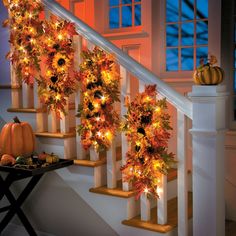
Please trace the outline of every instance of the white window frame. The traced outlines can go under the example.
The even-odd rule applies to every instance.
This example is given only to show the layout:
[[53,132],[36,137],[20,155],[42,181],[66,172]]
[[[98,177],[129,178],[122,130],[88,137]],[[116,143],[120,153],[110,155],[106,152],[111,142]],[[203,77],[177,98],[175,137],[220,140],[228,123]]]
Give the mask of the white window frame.
[[[104,0],[105,13],[104,24],[104,34],[117,33],[123,33],[138,32],[142,32],[144,28],[145,21],[144,16],[147,3],[147,0],[141,0],[141,24],[142,25],[138,26],[122,27],[114,29],[110,29],[109,24],[109,8],[110,10],[109,4],[109,0]],[[133,12],[132,15],[132,25],[134,22],[134,6],[132,1]],[[120,4],[119,3],[119,7],[125,6],[126,4]],[[119,12],[120,16],[120,20],[122,18],[121,11]],[[131,5],[129,4],[127,4],[127,5]],[[118,0],[120,1],[122,0]],[[131,0],[133,1],[135,0]]]
[[[166,0],[159,0],[159,6],[161,10],[160,13],[160,30],[159,49],[159,63],[160,61],[159,70],[159,75],[164,81],[169,82],[193,82],[192,76],[193,78],[193,71],[174,71],[172,72],[166,71],[166,67],[165,63],[166,59],[165,47],[166,43],[165,26],[165,12]],[[208,53],[212,54],[216,56],[218,60],[218,64],[220,65],[221,49],[221,35],[220,31],[221,21],[221,0],[208,0]]]

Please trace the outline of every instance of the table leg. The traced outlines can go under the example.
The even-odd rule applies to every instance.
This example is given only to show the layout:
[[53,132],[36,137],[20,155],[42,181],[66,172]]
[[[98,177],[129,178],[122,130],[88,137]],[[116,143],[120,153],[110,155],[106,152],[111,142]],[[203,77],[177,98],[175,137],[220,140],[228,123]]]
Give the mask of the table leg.
[[16,212],[18,216],[30,236],[35,236],[37,235],[27,218],[23,212],[20,207],[29,195],[33,189],[39,181],[43,174],[39,175],[33,176],[20,195],[17,200],[16,200],[11,192],[10,193],[9,187],[4,181],[0,175],[0,184],[3,188],[5,194],[7,198],[11,204],[12,205],[10,209],[6,215],[3,219],[0,224],[0,232],[4,231],[3,230],[8,224]]

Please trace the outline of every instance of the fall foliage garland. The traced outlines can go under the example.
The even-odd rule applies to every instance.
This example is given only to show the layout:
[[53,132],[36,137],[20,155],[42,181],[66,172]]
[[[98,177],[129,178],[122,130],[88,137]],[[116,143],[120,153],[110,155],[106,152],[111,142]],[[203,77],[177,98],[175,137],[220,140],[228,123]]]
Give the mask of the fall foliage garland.
[[3,0],[4,5],[6,6],[9,12],[9,18],[3,22],[3,26],[10,26],[10,37],[11,51],[5,56],[10,59],[16,71],[17,76],[22,81],[28,84],[33,84],[36,74],[40,69],[40,46],[38,43],[41,36],[43,32],[42,27],[42,22],[40,19],[40,14],[43,10],[42,4],[36,0],[10,0],[12,1]]
[[93,51],[85,51],[82,53],[83,61],[80,67],[80,72],[79,76],[80,80],[80,88],[83,99],[78,109],[78,117],[81,117],[81,125],[79,125],[77,129],[81,137],[82,144],[85,149],[92,147],[97,151],[107,150],[110,146],[116,131],[119,126],[119,115],[114,109],[114,103],[119,100],[119,88],[120,78],[117,72],[113,57],[96,47],[95,47]]
[[74,50],[72,44],[73,36],[77,34],[75,30],[74,24],[63,20],[58,20],[55,16],[51,16],[50,20],[45,20],[43,25],[44,33],[41,38],[41,54],[45,65],[44,72],[38,80],[39,88],[38,92],[42,103],[47,105],[48,108],[57,112],[58,115],[60,115],[59,111],[66,113],[65,108],[66,103],[66,99],[77,90],[78,83],[77,80],[77,73],[72,69],[74,61]]
[[158,189],[160,182],[161,174],[167,174],[169,169],[175,162],[173,153],[169,153],[167,149],[168,141],[170,137],[169,131],[172,129],[169,120],[170,116],[165,111],[167,107],[165,99],[159,100],[156,97],[156,85],[150,85],[145,87],[145,91],[137,95],[133,101],[126,100],[126,105],[128,110],[123,123],[122,128],[130,144],[130,149],[127,153],[126,158],[126,164],[121,169],[124,175],[124,181],[128,182],[132,182],[138,193],[137,198],[144,192],[148,193],[154,196],[158,197]]

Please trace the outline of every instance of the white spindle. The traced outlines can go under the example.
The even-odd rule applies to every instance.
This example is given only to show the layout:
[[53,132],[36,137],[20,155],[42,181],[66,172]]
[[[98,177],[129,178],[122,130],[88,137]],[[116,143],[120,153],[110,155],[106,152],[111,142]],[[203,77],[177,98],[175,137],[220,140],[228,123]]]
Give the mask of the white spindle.
[[91,161],[98,161],[99,159],[99,152],[97,152],[92,146],[89,150],[90,158]]
[[70,129],[69,124],[69,101],[67,97],[66,99],[66,104],[64,108],[65,108],[65,110],[66,114],[65,114],[61,112],[60,127],[60,132],[63,133],[68,133],[69,131],[69,127]]
[[141,215],[141,220],[145,221],[149,221],[151,218],[151,206],[150,199],[148,197],[147,193],[143,192],[145,193],[142,193],[140,199]]
[[[81,54],[82,50],[82,37],[78,35],[77,35],[73,37],[73,47],[75,51],[74,56],[74,66],[75,70],[79,71],[79,65],[81,64],[82,60]],[[81,136],[76,131],[76,143],[77,159],[85,159],[86,155],[85,156],[85,151],[82,146],[81,141]],[[81,102],[81,94],[79,89],[75,95],[75,108],[77,112],[78,106]],[[76,117],[76,127],[81,124],[81,118]]]
[[166,224],[167,222],[167,177],[166,175],[162,175],[161,178],[160,183],[157,189],[157,192],[159,196],[157,204],[157,218],[158,224]]
[[34,106],[34,100],[33,96],[34,98],[33,92],[34,94],[33,86],[31,85],[25,84],[27,83],[22,83],[22,87],[23,103],[23,108],[33,108]]
[[48,132],[52,133],[56,133],[58,131],[57,120],[57,116],[55,111],[49,111],[48,118]]
[[37,110],[36,117],[36,132],[46,132],[47,130],[48,121],[47,120],[47,113],[45,108],[44,110],[42,103],[41,104],[39,99],[38,92],[38,85],[36,81],[34,81],[34,85],[33,89],[34,91],[34,108],[38,109]]
[[86,48],[90,50],[91,51],[94,49],[95,45],[91,42],[88,40],[86,40]]
[[22,94],[21,85],[19,80],[16,75],[16,73],[14,67],[11,62],[10,66],[11,72],[11,84],[12,88],[11,92],[12,98],[12,108],[21,108],[22,106]]
[[110,148],[107,152],[107,184],[108,188],[116,188],[117,184],[116,175],[116,149],[115,140],[113,140],[113,141]]
[[178,168],[178,180],[177,178],[178,184],[178,235],[185,236],[189,235],[188,234],[188,179],[187,181],[188,175],[187,162],[186,141],[186,132],[187,128],[186,122],[187,124],[187,118],[181,111],[177,110],[177,146]]
[[[121,85],[121,115],[122,119],[123,117],[127,112],[127,108],[125,107],[125,103],[124,101],[126,96],[130,98],[130,76],[127,70],[122,66],[120,66]],[[128,152],[129,146],[127,139],[123,131],[121,134],[122,153],[122,165],[125,165],[126,163],[126,153]],[[122,186],[124,191],[129,191],[131,187],[129,183],[127,182],[122,182]],[[122,178],[123,180],[123,177]]]
[[34,80],[33,91],[34,106],[32,107],[37,108],[41,108],[42,106],[42,105],[39,100],[38,91],[38,84],[36,80]]

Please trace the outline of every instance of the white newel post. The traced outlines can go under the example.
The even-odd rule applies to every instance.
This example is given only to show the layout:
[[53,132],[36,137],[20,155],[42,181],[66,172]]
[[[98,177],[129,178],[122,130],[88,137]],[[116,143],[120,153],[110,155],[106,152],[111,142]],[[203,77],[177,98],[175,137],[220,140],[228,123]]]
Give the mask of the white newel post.
[[225,104],[227,97],[226,88],[223,84],[219,86],[193,86],[193,91],[189,95],[193,103],[193,126],[191,131],[192,137],[193,159],[193,236],[207,236],[211,235],[218,236],[225,236],[225,211],[224,188],[224,160],[225,150],[224,145],[226,127],[225,120]]

